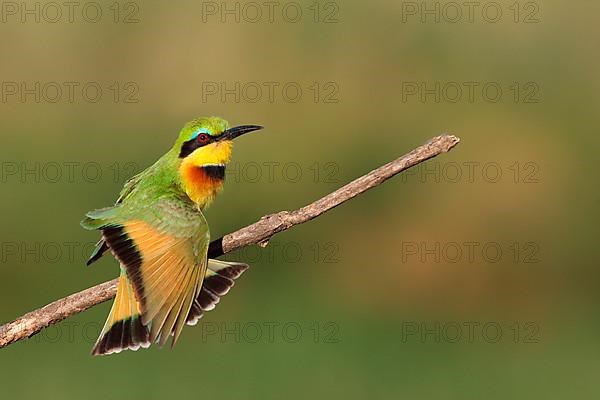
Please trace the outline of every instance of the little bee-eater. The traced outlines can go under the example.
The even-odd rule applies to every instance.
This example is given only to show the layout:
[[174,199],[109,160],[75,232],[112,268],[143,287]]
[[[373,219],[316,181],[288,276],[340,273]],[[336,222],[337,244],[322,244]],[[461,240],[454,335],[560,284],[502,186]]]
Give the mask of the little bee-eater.
[[249,265],[206,259],[210,238],[208,224],[202,212],[222,188],[225,176],[225,167],[230,159],[234,139],[246,133],[262,129],[262,126],[248,125],[230,128],[225,120],[215,117],[195,119],[185,125],[173,147],[153,165],[127,182],[114,206],[89,212],[81,224],[87,230],[101,230],[102,236],[87,265],[96,261],[109,250],[120,263],[120,273],[115,300],[101,334],[92,351],[93,355],[111,354],[127,349],[137,350],[157,341],[161,346],[172,336],[171,346],[175,345],[185,325],[195,325],[204,312],[213,309],[223,295],[227,293],[237,279]]

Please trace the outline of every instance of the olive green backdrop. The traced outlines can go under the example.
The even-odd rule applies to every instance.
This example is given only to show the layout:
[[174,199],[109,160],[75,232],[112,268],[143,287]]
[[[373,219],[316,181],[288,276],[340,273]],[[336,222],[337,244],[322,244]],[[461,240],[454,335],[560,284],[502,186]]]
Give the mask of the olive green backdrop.
[[597,1],[491,3],[373,1],[239,3],[199,2],[75,3],[72,10],[61,3],[3,2],[0,26],[1,234],[0,322],[7,321],[60,297],[116,277],[117,263],[108,257],[89,269],[83,263],[97,235],[82,230],[77,223],[86,211],[112,204],[125,179],[152,163],[170,147],[183,123],[197,116],[220,115],[234,124],[263,124],[267,129],[239,140],[224,192],[206,214],[215,238],[270,213],[302,206],[443,132],[453,132],[463,139],[459,147],[307,224],[276,236],[266,249],[253,248],[227,256],[253,264],[229,295],[194,328],[186,328],[175,350],[155,348],[96,359],[88,354],[111,306],[105,303],[0,352],[0,384],[3,398],[111,399],[115,398],[348,399],[533,399],[591,398],[598,395],[599,346],[597,245],[599,192],[598,185],[598,5]]

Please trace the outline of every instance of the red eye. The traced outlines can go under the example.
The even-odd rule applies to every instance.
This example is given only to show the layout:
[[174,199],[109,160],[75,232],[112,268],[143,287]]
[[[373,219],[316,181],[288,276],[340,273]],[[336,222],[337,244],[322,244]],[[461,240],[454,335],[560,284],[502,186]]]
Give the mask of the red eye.
[[206,143],[209,139],[208,135],[204,134],[200,134],[197,138],[199,142]]

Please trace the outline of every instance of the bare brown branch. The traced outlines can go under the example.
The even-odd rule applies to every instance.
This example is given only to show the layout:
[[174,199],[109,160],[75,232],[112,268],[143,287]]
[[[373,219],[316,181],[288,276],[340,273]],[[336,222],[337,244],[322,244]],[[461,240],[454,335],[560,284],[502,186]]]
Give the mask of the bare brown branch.
[[[265,244],[273,235],[313,219],[337,206],[378,185],[397,174],[428,159],[450,150],[459,143],[460,139],[452,135],[441,135],[433,138],[425,144],[405,155],[364,175],[339,189],[306,206],[294,211],[284,211],[263,217],[257,222],[212,242],[209,251],[209,256],[213,258],[252,244]],[[117,279],[98,285],[61,299],[25,315],[0,327],[0,348],[34,335],[50,325],[54,324],[103,302],[115,297]]]

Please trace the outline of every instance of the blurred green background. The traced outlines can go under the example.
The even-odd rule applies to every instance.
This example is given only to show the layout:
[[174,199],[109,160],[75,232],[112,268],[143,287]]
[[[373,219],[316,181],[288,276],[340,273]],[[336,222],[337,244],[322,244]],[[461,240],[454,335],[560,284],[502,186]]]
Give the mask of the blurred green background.
[[263,124],[267,129],[239,140],[224,192],[206,214],[215,238],[268,214],[302,206],[447,130],[462,137],[459,147],[305,225],[276,236],[267,249],[250,249],[227,256],[253,264],[231,293],[194,328],[186,328],[175,351],[155,348],[96,359],[88,354],[111,306],[107,303],[69,319],[35,337],[0,350],[0,380],[4,398],[231,398],[431,399],[588,398],[598,395],[600,339],[597,254],[599,188],[597,167],[598,133],[598,2],[515,2],[478,3],[472,15],[463,3],[372,1],[274,3],[272,15],[265,3],[236,3],[206,2],[77,3],[71,22],[65,6],[60,17],[49,3],[2,3],[0,38],[2,100],[0,104],[2,205],[0,321],[7,322],[50,301],[117,276],[117,263],[108,257],[89,269],[83,262],[97,236],[78,227],[85,211],[112,204],[124,181],[169,149],[183,123],[197,116],[220,115],[234,124]]

